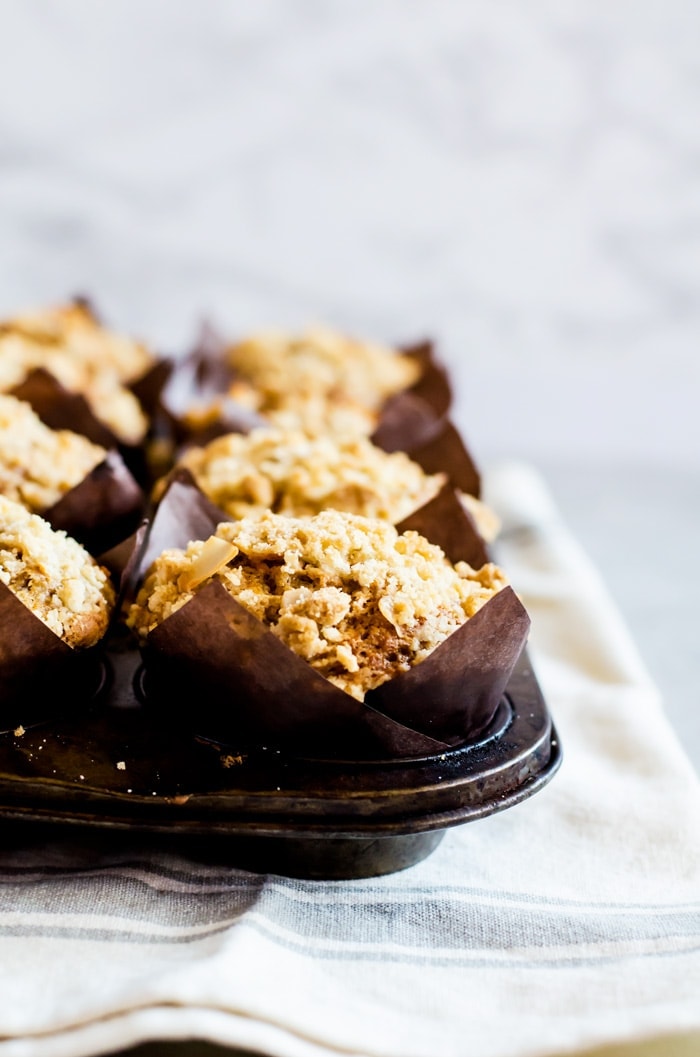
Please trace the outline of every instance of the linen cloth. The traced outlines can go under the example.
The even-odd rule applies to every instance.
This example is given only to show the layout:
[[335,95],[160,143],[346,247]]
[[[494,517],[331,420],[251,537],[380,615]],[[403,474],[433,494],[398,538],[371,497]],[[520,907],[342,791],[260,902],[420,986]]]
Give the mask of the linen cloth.
[[109,1051],[152,1038],[201,1038],[286,1057],[312,1057],[338,1053],[393,1057],[540,1057],[618,1042],[700,1031],[700,783],[665,719],[662,704],[597,571],[562,520],[539,474],[527,464],[495,466],[486,480],[486,496],[503,517],[504,529],[497,555],[532,616],[530,653],[564,748],[564,763],[552,782],[532,798],[501,813],[450,830],[430,858],[400,873],[364,880],[321,882],[264,876],[170,854],[153,838],[152,845],[104,847],[73,833],[45,845],[27,836],[3,838],[0,856],[0,1057],[77,1057]]

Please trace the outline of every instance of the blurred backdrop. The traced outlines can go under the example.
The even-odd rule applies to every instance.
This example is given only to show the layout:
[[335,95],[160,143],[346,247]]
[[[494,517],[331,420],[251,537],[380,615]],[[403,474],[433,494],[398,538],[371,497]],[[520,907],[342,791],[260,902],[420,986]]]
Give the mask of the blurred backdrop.
[[698,565],[693,560],[700,521],[700,286],[700,5],[690,0],[294,0],[0,0],[0,315],[82,293],[91,296],[109,324],[139,334],[169,354],[185,348],[206,315],[233,337],[266,324],[294,327],[318,320],[363,335],[402,342],[433,335],[458,392],[455,418],[480,466],[511,458],[530,460],[547,473],[567,516],[609,581],[687,744],[700,760],[697,629]]
[[58,299],[78,291],[91,294],[108,319],[172,349],[187,345],[201,316],[208,313],[233,334],[267,323],[294,325],[317,320],[392,340],[434,335],[458,383],[460,422],[481,456],[632,458],[652,463],[700,461],[697,425],[700,244],[700,10],[693,0],[525,0],[353,0],[102,0],[0,0],[0,312]]

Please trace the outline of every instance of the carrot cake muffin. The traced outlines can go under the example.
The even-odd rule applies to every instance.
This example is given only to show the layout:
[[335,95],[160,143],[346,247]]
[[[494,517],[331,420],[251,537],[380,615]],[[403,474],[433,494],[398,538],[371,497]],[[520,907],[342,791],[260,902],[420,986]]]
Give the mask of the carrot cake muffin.
[[499,567],[489,563],[477,571],[463,562],[452,565],[440,549],[412,530],[401,534],[388,522],[329,509],[310,518],[293,518],[268,512],[259,517],[221,523],[209,540],[191,542],[186,549],[167,549],[153,562],[126,620],[144,642],[149,633],[214,577],[289,647],[338,687],[361,701],[366,692],[421,661],[508,583]]
[[54,531],[47,522],[18,503],[0,495],[0,580],[46,625],[67,644],[75,649],[95,645],[105,634],[115,602],[115,592],[108,574],[78,542],[61,531]]
[[230,347],[228,351],[229,362],[239,378],[229,394],[277,425],[300,427],[310,432],[343,431],[352,430],[367,434],[373,431],[382,405],[392,395],[410,387],[419,379],[420,367],[413,358],[381,344],[352,338],[327,328],[317,327],[296,335],[273,331],[265,331],[252,335]]
[[0,494],[20,503],[33,512],[40,513],[52,506],[69,490],[85,478],[106,456],[106,449],[69,430],[52,430],[41,421],[28,404],[9,395],[0,395]]

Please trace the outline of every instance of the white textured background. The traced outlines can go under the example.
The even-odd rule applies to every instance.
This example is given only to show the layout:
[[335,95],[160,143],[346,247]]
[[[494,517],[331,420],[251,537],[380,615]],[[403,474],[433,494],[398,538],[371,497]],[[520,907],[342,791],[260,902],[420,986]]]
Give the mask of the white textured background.
[[268,322],[293,325],[315,319],[393,339],[435,334],[458,383],[460,423],[478,454],[700,463],[698,338],[700,309],[700,6],[693,0],[424,0],[0,0],[0,312],[87,290],[113,323],[136,329],[171,349],[187,344],[201,313],[210,312],[233,333]]
[[699,651],[700,400],[700,3],[694,0],[0,0],[0,315],[81,292],[91,294],[111,324],[139,332],[170,352],[187,346],[202,315],[209,314],[232,335],[263,324],[298,325],[317,319],[370,336],[405,340],[434,334],[458,389],[457,421],[480,465],[506,456],[531,460],[546,471],[569,518],[608,579],[687,745],[700,763]]

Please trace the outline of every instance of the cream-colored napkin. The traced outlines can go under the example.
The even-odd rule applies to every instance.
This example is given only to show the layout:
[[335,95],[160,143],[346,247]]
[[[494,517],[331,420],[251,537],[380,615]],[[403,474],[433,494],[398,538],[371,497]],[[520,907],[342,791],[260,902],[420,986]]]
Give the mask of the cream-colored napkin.
[[520,1057],[582,1052],[594,1046],[700,1033],[700,785],[667,722],[658,696],[598,575],[563,524],[539,475],[527,465],[501,465],[487,478],[487,496],[504,519],[498,556],[532,616],[531,654],[564,747],[564,763],[549,785],[527,801],[491,817],[453,828],[430,858],[404,872],[363,881],[316,882],[255,875],[165,854],[154,837],[150,850],[122,847],[107,852],[72,833],[50,846],[4,838],[0,858],[0,1057],[73,1057],[104,1052],[148,1039],[198,1037],[285,1057],[316,1057],[330,1053],[398,1057]]

